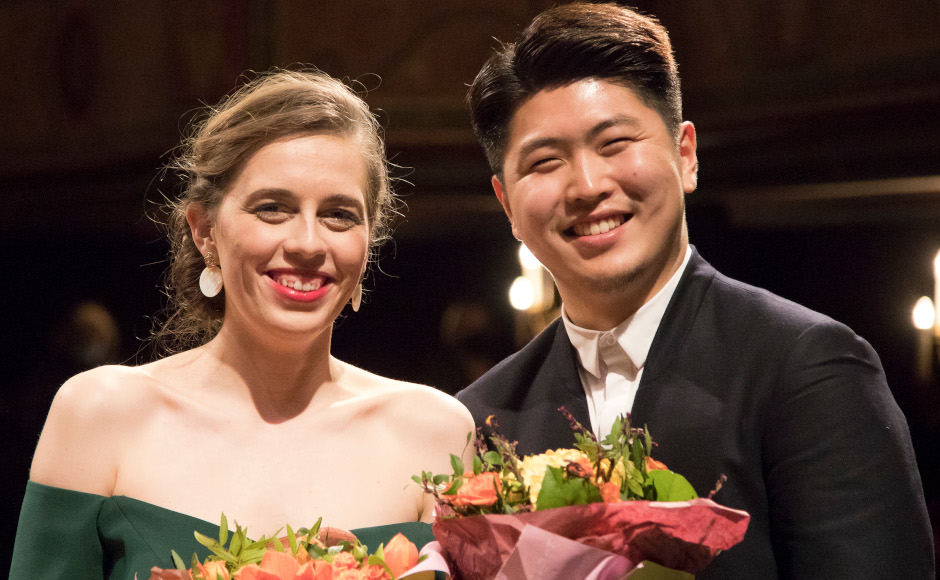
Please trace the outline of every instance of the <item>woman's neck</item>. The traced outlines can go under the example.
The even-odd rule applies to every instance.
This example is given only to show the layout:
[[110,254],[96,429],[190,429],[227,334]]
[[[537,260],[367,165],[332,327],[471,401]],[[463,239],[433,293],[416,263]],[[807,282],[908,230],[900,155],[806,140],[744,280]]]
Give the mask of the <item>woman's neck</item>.
[[218,335],[203,348],[218,362],[220,379],[230,381],[242,387],[263,420],[270,423],[279,423],[297,416],[305,410],[317,399],[330,400],[335,397],[336,383],[341,366],[330,355],[331,333],[327,331],[311,340],[300,343],[288,340],[264,340],[252,333],[235,331],[223,325]]

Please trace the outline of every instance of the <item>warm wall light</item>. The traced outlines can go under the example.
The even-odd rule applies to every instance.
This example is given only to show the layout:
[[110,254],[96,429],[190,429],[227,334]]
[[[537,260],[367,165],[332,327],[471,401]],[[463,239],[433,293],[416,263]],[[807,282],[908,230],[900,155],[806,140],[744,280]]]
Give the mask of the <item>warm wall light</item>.
[[524,277],[517,277],[511,286],[509,293],[509,298],[511,306],[518,310],[527,310],[533,307],[535,291],[531,281]]
[[933,376],[934,362],[935,339],[933,330],[936,318],[936,307],[929,297],[924,296],[917,300],[912,312],[913,325],[917,328],[917,357],[916,362],[917,374],[920,384],[925,385],[930,384]]
[[525,269],[533,269],[542,267],[541,263],[527,247],[525,244],[520,244],[518,255],[521,266]]
[[532,314],[545,312],[550,310],[554,303],[554,282],[545,268],[525,245],[521,244],[518,253],[522,276],[516,279],[510,291],[510,302],[514,308],[527,311]]
[[913,323],[915,327],[920,330],[930,330],[934,325],[936,317],[935,307],[933,302],[928,296],[924,296],[917,300],[912,312]]
[[935,337],[940,338],[940,252],[939,250],[933,262],[934,270],[934,298],[933,302],[935,310],[933,327]]

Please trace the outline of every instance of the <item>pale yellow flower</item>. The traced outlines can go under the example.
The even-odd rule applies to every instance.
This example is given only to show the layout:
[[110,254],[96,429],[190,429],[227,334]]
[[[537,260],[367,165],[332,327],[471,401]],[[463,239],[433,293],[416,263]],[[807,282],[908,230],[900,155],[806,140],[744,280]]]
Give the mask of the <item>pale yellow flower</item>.
[[589,459],[582,451],[575,449],[556,449],[537,455],[527,456],[521,461],[520,472],[523,478],[523,482],[529,489],[529,496],[532,503],[536,503],[546,471],[548,467],[564,468],[568,463],[577,462],[586,465],[590,465]]

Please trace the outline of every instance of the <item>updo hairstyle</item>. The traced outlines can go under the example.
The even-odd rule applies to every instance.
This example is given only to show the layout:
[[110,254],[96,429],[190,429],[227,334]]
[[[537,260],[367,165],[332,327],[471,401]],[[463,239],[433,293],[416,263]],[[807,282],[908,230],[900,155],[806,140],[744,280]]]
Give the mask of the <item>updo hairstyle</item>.
[[187,207],[192,203],[201,203],[212,216],[250,157],[266,145],[291,135],[322,134],[349,137],[357,143],[366,165],[366,206],[372,251],[388,238],[387,221],[394,202],[380,126],[364,101],[344,83],[317,70],[297,71],[276,70],[258,76],[226,97],[217,107],[206,109],[201,117],[196,119],[169,168],[178,171],[183,182],[182,193],[178,199],[167,204],[166,228],[170,243],[170,263],[165,286],[168,301],[165,319],[155,333],[156,346],[168,354],[207,343],[218,332],[224,315],[224,292],[213,298],[207,298],[199,290],[198,278],[205,265],[204,258],[195,245],[186,218]]

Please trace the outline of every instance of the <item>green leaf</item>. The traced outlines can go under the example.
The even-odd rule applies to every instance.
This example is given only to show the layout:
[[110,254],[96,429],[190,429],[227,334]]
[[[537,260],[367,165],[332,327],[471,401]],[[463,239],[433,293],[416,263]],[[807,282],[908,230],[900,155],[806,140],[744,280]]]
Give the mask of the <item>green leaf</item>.
[[177,570],[186,570],[187,568],[185,563],[175,550],[171,550],[171,556],[175,566]]
[[473,465],[474,475],[479,475],[483,470],[483,463],[479,455],[474,455],[473,460]]
[[297,554],[297,539],[295,534],[289,525],[286,526],[287,531],[287,535],[290,549],[292,554]]
[[498,453],[494,451],[487,451],[483,456],[483,461],[493,466],[502,466],[503,462],[502,456]]
[[668,470],[653,470],[649,472],[649,476],[656,491],[656,501],[684,501],[697,498],[698,497],[694,489],[691,485],[683,476]]
[[229,547],[229,551],[234,554],[239,554],[243,547],[243,534],[234,534],[231,543]]
[[221,517],[220,529],[219,536],[219,543],[223,546],[227,543],[229,531],[227,519],[223,511]]
[[582,478],[575,477],[566,479],[564,469],[553,467],[548,467],[536,502],[537,509],[541,510],[570,505],[581,505],[592,503],[602,502],[603,500],[597,487]]
[[454,454],[450,454],[451,461],[451,465],[454,470],[455,475],[463,476],[464,471],[464,465],[460,457]]
[[453,481],[449,487],[440,494],[447,496],[456,495],[457,491],[462,487],[463,483],[463,479],[459,477],[453,479]]

